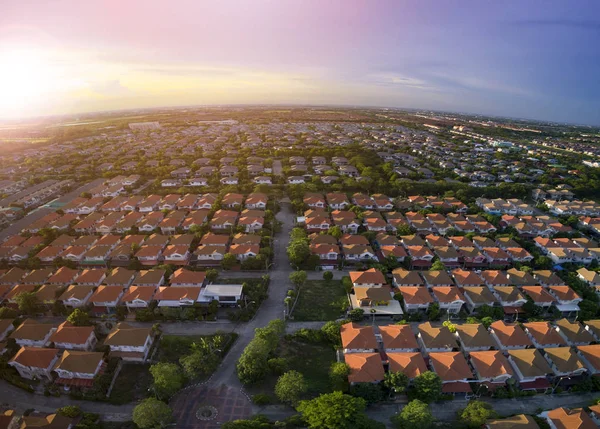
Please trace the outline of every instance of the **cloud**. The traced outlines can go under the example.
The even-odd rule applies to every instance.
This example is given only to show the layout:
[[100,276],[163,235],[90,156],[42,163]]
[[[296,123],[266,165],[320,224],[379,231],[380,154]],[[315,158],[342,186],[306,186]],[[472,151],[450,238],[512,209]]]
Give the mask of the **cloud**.
[[99,95],[109,97],[132,95],[133,91],[125,86],[118,80],[110,80],[106,81],[93,82],[89,84],[89,88],[91,91]]
[[386,86],[393,86],[402,87],[425,90],[438,90],[436,88],[424,80],[400,74],[392,72],[385,72],[381,73],[375,73],[367,75],[366,78],[367,83]]

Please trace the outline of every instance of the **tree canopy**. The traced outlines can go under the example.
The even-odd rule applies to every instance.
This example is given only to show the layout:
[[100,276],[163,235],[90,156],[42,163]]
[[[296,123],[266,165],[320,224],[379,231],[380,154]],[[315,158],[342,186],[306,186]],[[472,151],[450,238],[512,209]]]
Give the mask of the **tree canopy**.
[[361,398],[357,398],[338,391],[328,394],[323,394],[316,398],[308,401],[301,401],[297,409],[301,414],[310,429],[365,429],[373,427],[372,422],[368,419],[364,413],[366,406],[366,402]]
[[426,371],[418,376],[413,380],[414,392],[415,398],[427,403],[430,403],[438,400],[442,392],[442,381],[438,375],[431,371]]
[[173,363],[158,363],[150,366],[150,372],[153,377],[154,388],[158,397],[166,399],[182,388],[184,381],[184,377],[179,366]]
[[482,427],[487,420],[497,418],[498,414],[494,410],[490,404],[482,401],[473,400],[458,414],[459,421],[469,428],[473,428],[473,429]]
[[281,401],[293,405],[297,404],[303,394],[307,392],[308,386],[303,376],[300,372],[292,370],[285,373],[278,378],[274,389],[276,397]]
[[434,419],[429,408],[428,404],[417,399],[415,399],[407,404],[398,415],[392,417],[392,422],[397,429],[414,429],[412,428],[427,429],[432,428],[434,423]]
[[146,398],[134,408],[132,416],[133,422],[141,429],[147,429],[162,428],[164,427],[173,421],[172,411],[166,403],[154,398]]

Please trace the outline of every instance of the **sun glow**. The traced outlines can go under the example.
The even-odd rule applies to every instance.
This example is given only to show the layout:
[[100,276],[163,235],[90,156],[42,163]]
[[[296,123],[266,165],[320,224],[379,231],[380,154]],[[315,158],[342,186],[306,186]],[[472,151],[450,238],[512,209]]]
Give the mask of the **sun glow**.
[[67,90],[74,89],[81,84],[67,77],[66,68],[59,60],[42,51],[26,50],[7,50],[0,52],[0,113],[10,116],[28,111],[52,102],[52,98]]

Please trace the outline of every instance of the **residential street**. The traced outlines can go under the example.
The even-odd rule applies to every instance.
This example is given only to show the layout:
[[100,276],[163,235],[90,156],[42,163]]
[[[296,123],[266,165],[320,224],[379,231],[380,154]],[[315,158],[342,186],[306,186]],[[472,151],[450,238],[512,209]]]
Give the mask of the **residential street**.
[[[251,403],[236,375],[235,366],[244,349],[253,337],[255,328],[266,326],[271,320],[283,317],[284,306],[283,302],[289,286],[288,275],[293,271],[287,259],[286,249],[294,218],[290,205],[285,203],[276,217],[282,222],[282,230],[274,241],[274,263],[269,273],[271,278],[268,298],[263,302],[254,319],[246,323],[236,323],[226,320],[214,322],[179,322],[162,324],[163,334],[186,336],[233,332],[238,333],[238,338],[213,376],[205,383],[188,387],[174,396],[170,403],[177,421],[174,427],[185,429],[217,428],[225,421],[249,417],[254,413],[261,413],[275,420],[284,418],[294,413],[291,408],[279,405],[257,407]],[[50,412],[63,405],[78,405],[85,411],[99,413],[107,421],[130,421],[132,411],[136,404],[116,405],[95,402],[72,400],[65,396],[58,398],[31,394],[0,380],[0,404],[14,408],[21,412],[30,408]],[[482,399],[488,401],[500,415],[505,416],[520,413],[534,414],[539,409],[552,409],[560,406],[577,407],[589,405],[597,396],[596,392],[587,394],[539,395],[515,399],[498,400]],[[458,411],[466,406],[467,400],[444,401],[431,407],[434,416],[440,421],[451,421],[455,419]],[[388,424],[390,417],[399,412],[406,402],[372,406],[366,411],[370,417]],[[291,333],[303,328],[318,329],[326,322],[300,322],[288,321],[285,332]],[[219,412],[213,420],[200,420],[196,415],[199,407],[211,407]],[[220,275],[224,278],[261,277],[265,272],[225,272]],[[308,272],[308,279],[322,279],[322,272]],[[128,322],[135,326],[151,327],[154,323]],[[347,271],[333,271],[337,280],[348,273]],[[411,323],[415,329],[417,323]]]
[[[57,208],[50,208],[40,207],[1,231],[0,232],[0,241],[12,235],[19,234],[23,228],[35,222],[50,213],[54,212]],[[97,179],[87,184],[77,188],[69,193],[58,198],[58,202],[65,204],[71,201],[80,195],[81,193],[86,192],[103,183],[105,179]]]
[[[289,204],[282,204],[281,210],[277,215],[277,219],[282,222],[282,230],[276,237],[274,243],[274,265],[269,274],[271,278],[268,297],[262,304],[255,317],[249,323],[233,325],[229,323],[230,329],[226,329],[227,324],[219,322],[197,329],[186,324],[175,324],[181,326],[171,327],[165,326],[164,332],[173,333],[182,331],[189,332],[204,333],[222,331],[236,332],[239,336],[236,342],[227,354],[221,365],[209,380],[204,385],[200,385],[189,388],[174,397],[170,402],[177,420],[177,428],[206,428],[219,427],[219,422],[230,420],[236,418],[245,418],[251,416],[252,408],[249,399],[243,391],[242,386],[236,375],[236,363],[244,349],[253,337],[255,328],[266,326],[271,320],[283,317],[284,306],[283,301],[287,293],[289,274],[293,271],[287,259],[286,250],[289,235],[293,226],[293,215]],[[208,405],[216,408],[219,412],[219,420],[203,421],[197,419],[195,414],[199,405]]]

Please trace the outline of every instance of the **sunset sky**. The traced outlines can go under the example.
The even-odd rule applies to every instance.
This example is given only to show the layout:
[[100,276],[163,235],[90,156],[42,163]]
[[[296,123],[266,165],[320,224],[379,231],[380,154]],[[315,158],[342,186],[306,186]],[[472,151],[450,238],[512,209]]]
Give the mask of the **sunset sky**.
[[395,0],[171,0],[167,1],[137,0],[9,0],[0,2],[0,118],[175,105],[244,103],[367,105],[445,110],[584,123],[600,125],[600,1],[585,1],[524,0],[506,1],[464,0],[411,1]]

